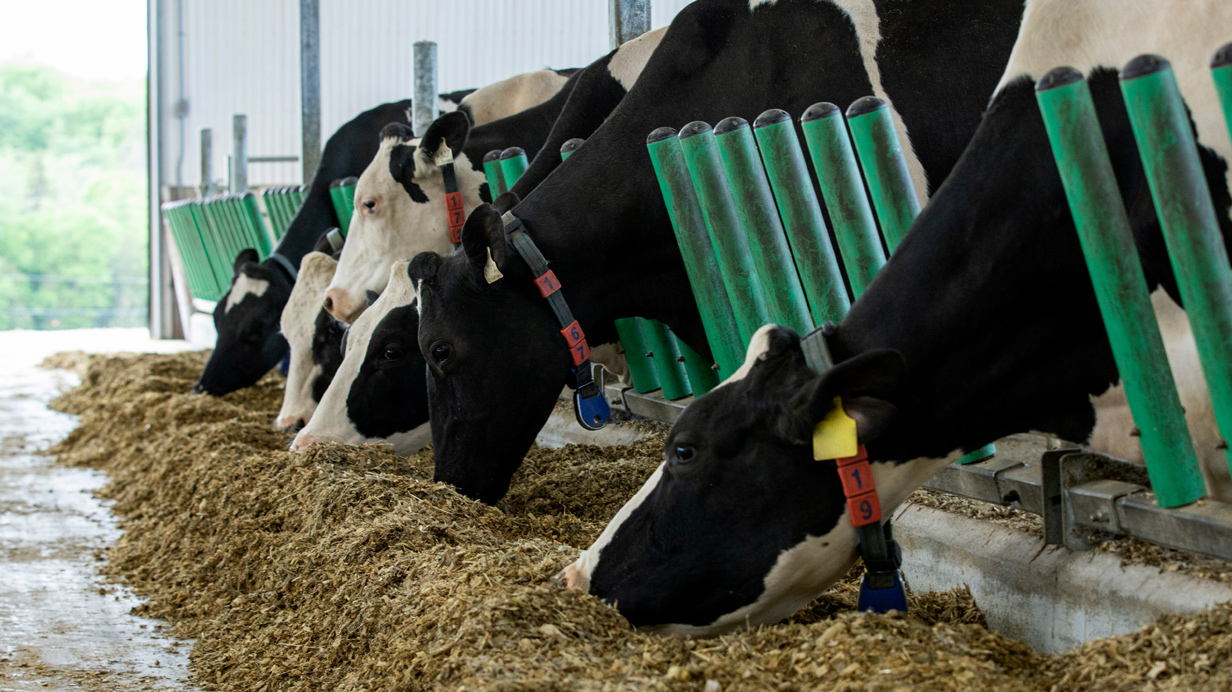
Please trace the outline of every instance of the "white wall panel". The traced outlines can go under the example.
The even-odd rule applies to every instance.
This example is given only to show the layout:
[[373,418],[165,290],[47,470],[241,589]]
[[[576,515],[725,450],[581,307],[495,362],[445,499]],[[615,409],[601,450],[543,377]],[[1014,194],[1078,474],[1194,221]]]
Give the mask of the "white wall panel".
[[[581,67],[608,52],[607,0],[320,0],[322,131],[324,139],[359,112],[386,102],[410,97],[412,81],[412,44],[422,39],[438,43],[438,82],[441,92],[483,85],[531,69]],[[183,66],[185,95],[189,105],[179,176],[185,186],[200,184],[199,132],[202,127],[213,127],[215,178],[225,178],[226,158],[231,149],[231,119],[234,112],[248,115],[249,156],[298,155],[300,151],[299,95],[299,0],[160,0],[164,116],[163,147],[160,158],[164,184],[175,185],[181,143],[175,109],[178,98],[177,7],[184,11]],[[249,185],[299,183],[299,163],[251,163],[249,169]],[[651,0],[653,27],[665,26],[688,0]]]

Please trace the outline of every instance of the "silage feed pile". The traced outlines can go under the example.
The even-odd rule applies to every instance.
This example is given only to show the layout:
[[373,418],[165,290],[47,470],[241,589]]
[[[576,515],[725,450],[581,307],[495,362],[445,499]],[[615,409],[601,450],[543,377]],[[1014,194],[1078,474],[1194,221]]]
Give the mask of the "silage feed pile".
[[1195,617],[1167,619],[1134,635],[1098,641],[1062,656],[1043,656],[984,628],[982,616],[966,592],[914,596],[911,616],[856,615],[854,583],[848,579],[788,623],[701,641],[636,633],[611,606],[556,586],[551,578],[588,543],[658,464],[663,437],[654,435],[630,447],[576,447],[532,451],[506,499],[495,509],[468,500],[432,480],[431,452],[401,459],[382,447],[325,446],[300,455],[286,452],[289,435],[270,428],[281,397],[281,381],[272,375],[250,389],[221,398],[185,394],[204,364],[205,354],[91,357],[81,386],[54,402],[54,408],[81,415],[80,426],[54,450],[62,462],[104,469],[112,480],[104,490],[127,531],[110,551],[107,569],[149,599],[143,614],[168,619],[179,636],[198,638],[190,659],[198,685],[219,690],[521,690],[525,689],[826,690],[1168,690],[1227,689],[1232,682],[1232,608],[1224,607]]

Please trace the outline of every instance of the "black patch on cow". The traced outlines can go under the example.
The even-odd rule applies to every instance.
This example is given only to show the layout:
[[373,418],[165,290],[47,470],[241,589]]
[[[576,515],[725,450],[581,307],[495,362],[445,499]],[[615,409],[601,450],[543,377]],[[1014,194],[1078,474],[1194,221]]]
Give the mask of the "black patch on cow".
[[360,434],[370,438],[387,438],[397,433],[410,431],[428,421],[425,375],[425,361],[417,346],[417,335],[419,319],[416,301],[409,305],[393,309],[376,325],[359,372],[347,396],[347,416]]
[[420,186],[413,180],[417,164],[416,157],[416,147],[408,144],[399,144],[391,148],[390,155],[389,170],[394,180],[400,184],[413,201],[423,204],[429,203],[429,199]]
[[480,198],[483,203],[491,203],[492,200],[490,187],[486,180],[480,184],[479,193]]
[[325,310],[321,308],[314,323],[312,346],[312,360],[315,365],[320,366],[321,370],[312,383],[312,396],[314,401],[319,402],[333,379],[343,359],[342,344],[345,328]]

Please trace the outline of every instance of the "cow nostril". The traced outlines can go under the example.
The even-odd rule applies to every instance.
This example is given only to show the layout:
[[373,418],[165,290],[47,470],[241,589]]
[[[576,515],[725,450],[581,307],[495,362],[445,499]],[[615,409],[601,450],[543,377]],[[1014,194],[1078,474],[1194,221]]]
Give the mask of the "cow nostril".
[[373,200],[367,200],[363,202],[363,206],[370,211],[374,209],[376,202]]
[[302,430],[306,425],[306,420],[302,417],[296,418],[296,420],[291,429],[296,432]]
[[333,302],[331,297],[326,297],[324,301],[324,309],[328,312],[332,312],[333,308]]

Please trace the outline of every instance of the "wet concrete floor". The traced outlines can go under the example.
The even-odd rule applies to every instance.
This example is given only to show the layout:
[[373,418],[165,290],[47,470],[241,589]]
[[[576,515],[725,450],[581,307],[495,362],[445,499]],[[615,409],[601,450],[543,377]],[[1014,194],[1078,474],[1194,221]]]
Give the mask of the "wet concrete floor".
[[107,547],[121,534],[106,504],[91,494],[107,480],[98,470],[57,467],[54,458],[37,453],[65,436],[76,425],[75,417],[50,411],[45,406],[50,399],[79,381],[73,372],[36,368],[45,356],[63,350],[110,351],[166,351],[186,347],[182,342],[150,342],[144,330],[76,330],[57,332],[0,332],[0,692],[38,690],[193,690],[187,683],[187,657],[192,642],[165,636],[163,622],[128,614],[141,601],[126,588],[99,575]]

